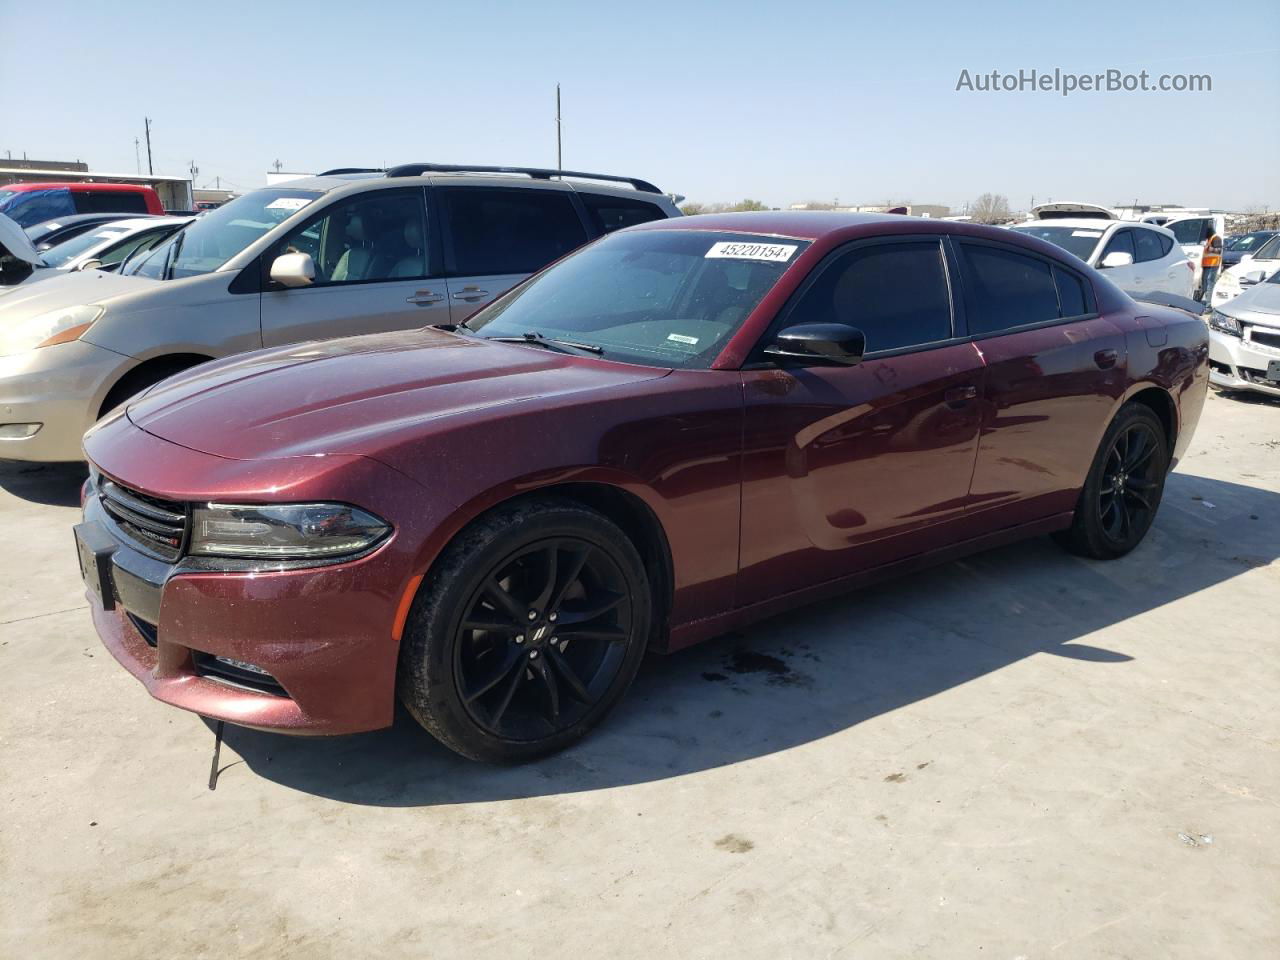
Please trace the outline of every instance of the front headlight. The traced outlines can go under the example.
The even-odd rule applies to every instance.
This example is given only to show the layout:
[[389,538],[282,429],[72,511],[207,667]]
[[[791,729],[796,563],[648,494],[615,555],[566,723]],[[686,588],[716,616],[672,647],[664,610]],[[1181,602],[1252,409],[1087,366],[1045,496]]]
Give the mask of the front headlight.
[[194,508],[192,534],[189,550],[191,555],[273,560],[332,559],[363,552],[385,538],[391,530],[389,525],[374,515],[349,505],[322,503],[271,505],[232,505],[211,503]]
[[105,308],[99,305],[79,305],[57,309],[15,322],[5,323],[0,329],[0,357],[26,352],[33,349],[62,343],[78,339],[104,314]]
[[1242,329],[1239,320],[1233,317],[1227,315],[1217,310],[1213,310],[1210,314],[1209,323],[1210,327],[1225,333],[1236,336],[1242,336]]

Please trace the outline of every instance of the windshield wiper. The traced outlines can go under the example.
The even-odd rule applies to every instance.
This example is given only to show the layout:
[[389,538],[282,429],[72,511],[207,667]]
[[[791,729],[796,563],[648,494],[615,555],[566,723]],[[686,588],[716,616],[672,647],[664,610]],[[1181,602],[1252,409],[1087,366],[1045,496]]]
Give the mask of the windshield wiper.
[[509,336],[481,337],[495,342],[534,344],[567,353],[575,350],[597,355],[604,354],[604,349],[598,345],[577,342],[563,339],[546,337],[536,331],[527,331],[518,336]]

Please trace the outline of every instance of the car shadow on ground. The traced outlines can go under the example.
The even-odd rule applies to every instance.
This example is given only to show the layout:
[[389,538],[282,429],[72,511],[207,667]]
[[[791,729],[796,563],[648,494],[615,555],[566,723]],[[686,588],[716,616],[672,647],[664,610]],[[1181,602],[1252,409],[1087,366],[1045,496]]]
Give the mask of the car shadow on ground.
[[80,488],[87,476],[87,466],[83,463],[67,463],[45,464],[0,460],[0,488],[14,496],[32,503],[55,506],[80,506]]
[[1280,494],[1183,473],[1171,476],[1157,522],[1144,545],[1123,560],[1103,564],[1068,556],[1046,537],[1031,540],[771,619],[752,628],[667,657],[650,657],[617,712],[583,742],[551,759],[518,767],[489,767],[458,758],[423,732],[402,709],[390,730],[336,738],[298,739],[227,726],[224,741],[257,775],[302,791],[356,804],[399,806],[454,804],[577,792],[664,779],[747,760],[816,740],[1038,654],[1087,661],[1100,683],[1132,657],[1128,653],[1080,643],[1081,638],[1275,560],[1280,551],[1274,518],[1280,515]]

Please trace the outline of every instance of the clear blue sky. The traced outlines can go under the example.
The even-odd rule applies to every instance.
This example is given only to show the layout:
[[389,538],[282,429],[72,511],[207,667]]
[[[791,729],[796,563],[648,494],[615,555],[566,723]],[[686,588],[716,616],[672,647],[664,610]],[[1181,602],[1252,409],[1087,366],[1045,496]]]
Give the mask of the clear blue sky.
[[[988,191],[1007,194],[1016,209],[1037,198],[1167,202],[1235,208],[1280,202],[1280,17],[1274,0],[1037,3],[659,2],[632,4],[565,2],[346,3],[88,4],[47,5],[0,0],[0,155],[86,160],[94,169],[132,171],[145,114],[152,118],[156,172],[182,173],[194,158],[201,187],[219,176],[241,188],[259,187],[276,158],[291,170],[429,160],[554,166],[554,84],[564,85],[564,166],[641,176],[698,201],[755,198],[777,206],[809,199],[962,203]],[[1106,70],[1212,74],[1212,93],[968,93],[955,90],[960,73],[1056,68],[1081,73]]]

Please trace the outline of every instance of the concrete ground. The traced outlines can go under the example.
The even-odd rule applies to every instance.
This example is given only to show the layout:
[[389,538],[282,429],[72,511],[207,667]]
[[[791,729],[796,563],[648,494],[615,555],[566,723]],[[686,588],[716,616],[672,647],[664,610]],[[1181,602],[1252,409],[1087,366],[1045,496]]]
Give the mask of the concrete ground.
[[214,737],[201,719],[156,703],[100,648],[85,612],[71,540],[78,476],[72,469],[0,467],[0,956],[52,958],[179,957],[731,957],[1258,958],[1280,954],[1280,403],[1213,396],[1146,543],[1126,560],[1105,564],[1073,559],[1042,538],[819,606],[647,666],[620,712],[584,744],[550,761],[517,769],[492,769],[457,760],[403,718],[392,731],[332,740],[295,740],[229,728],[216,792],[206,787]]

